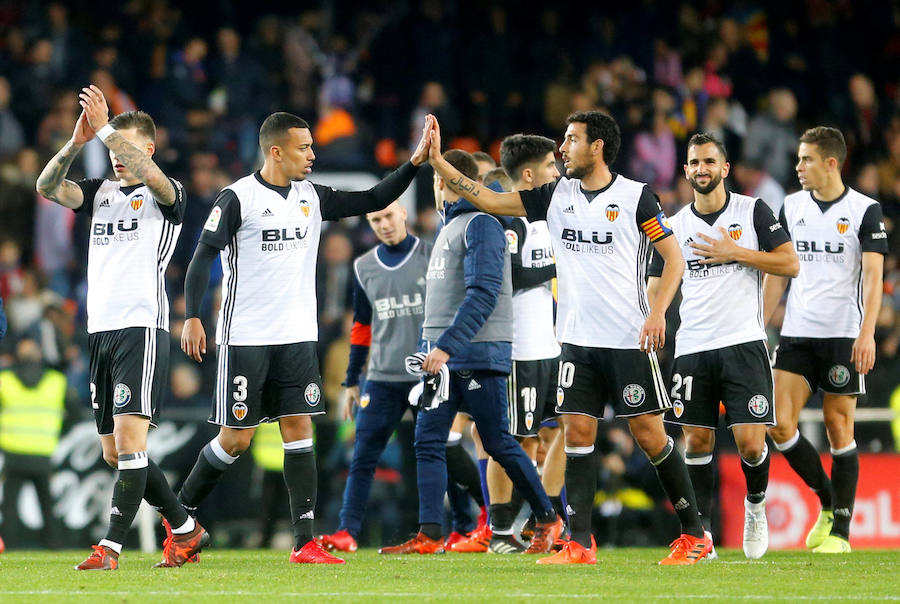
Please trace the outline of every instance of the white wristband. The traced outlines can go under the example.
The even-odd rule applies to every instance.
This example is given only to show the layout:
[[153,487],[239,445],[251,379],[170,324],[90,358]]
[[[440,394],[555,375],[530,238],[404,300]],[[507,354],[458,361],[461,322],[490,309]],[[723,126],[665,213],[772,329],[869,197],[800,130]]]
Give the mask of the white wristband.
[[113,133],[117,130],[108,123],[95,133],[102,140],[100,141],[104,141]]

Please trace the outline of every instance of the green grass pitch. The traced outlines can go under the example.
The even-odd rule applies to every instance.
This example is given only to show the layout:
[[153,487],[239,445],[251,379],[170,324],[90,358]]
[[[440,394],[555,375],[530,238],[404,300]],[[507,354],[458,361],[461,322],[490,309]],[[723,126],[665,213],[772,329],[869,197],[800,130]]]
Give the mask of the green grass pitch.
[[111,572],[77,572],[72,569],[88,552],[79,550],[58,552],[10,551],[0,555],[0,600],[3,604],[70,602],[125,603],[154,602],[214,603],[243,602],[438,602],[442,601],[495,602],[576,601],[600,598],[609,602],[900,602],[900,551],[856,551],[849,555],[816,555],[805,552],[771,552],[759,561],[746,561],[740,551],[720,550],[720,559],[690,567],[661,567],[656,564],[668,551],[661,549],[622,549],[598,551],[598,565],[553,567],[535,565],[535,556],[472,554],[381,556],[369,549],[346,555],[347,565],[289,565],[287,552],[268,550],[210,550],[203,552],[201,564],[189,564],[180,569],[151,569],[160,555],[125,551],[119,570]]

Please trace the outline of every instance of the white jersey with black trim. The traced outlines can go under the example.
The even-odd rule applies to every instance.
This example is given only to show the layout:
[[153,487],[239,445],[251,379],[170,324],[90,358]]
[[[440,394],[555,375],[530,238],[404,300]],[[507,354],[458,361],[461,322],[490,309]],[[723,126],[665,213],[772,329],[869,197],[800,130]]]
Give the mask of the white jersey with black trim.
[[888,252],[887,237],[879,202],[848,187],[842,196],[832,202],[822,202],[814,199],[810,191],[800,191],[787,196],[782,211],[782,222],[793,240],[800,264],[800,274],[791,281],[781,335],[792,337],[821,338],[856,338],[859,334],[863,314],[862,291],[862,253],[869,251],[884,253]]
[[[701,264],[703,258],[689,245],[693,242],[704,244],[698,233],[717,240],[722,236],[718,228],[724,228],[737,245],[752,250],[764,249],[757,231],[755,216],[759,199],[729,192],[725,206],[714,215],[704,216],[697,212],[694,204],[687,205],[669,219],[686,263],[681,289],[680,324],[676,336],[675,357],[739,344],[766,339],[763,317],[762,288],[763,273],[755,268],[735,262],[723,264]],[[774,224],[776,230],[784,231],[773,216],[769,207],[764,205],[771,221],[769,226],[760,226],[767,231]]]
[[[612,182],[602,191],[584,192],[579,179],[562,178],[556,183],[545,211],[557,263],[558,295],[557,334],[560,342],[589,347],[624,349],[638,349],[640,331],[649,313],[646,291],[646,272],[651,243],[671,234],[659,207],[658,200],[645,184],[615,174]],[[520,192],[530,220],[540,218],[539,208],[525,199],[547,193]]]
[[[316,287],[315,278],[322,219],[319,197],[312,183],[305,181],[293,181],[286,198],[274,187],[266,186],[254,173],[226,187],[239,199],[240,225],[220,254],[223,270],[222,301],[217,324],[217,343],[228,345],[275,345],[318,340]],[[214,208],[204,229],[213,232],[220,227]]]
[[91,180],[78,182],[86,194],[83,205],[75,211],[90,211],[92,218],[88,256],[87,331],[91,333],[138,327],[169,330],[169,303],[165,288],[165,274],[181,230],[181,220],[184,210],[184,191],[180,183],[170,178],[176,193],[176,202],[171,206],[160,206],[146,184],[123,188],[117,180]]
[[[519,361],[553,359],[560,355],[561,349],[557,341],[554,323],[554,301],[550,281],[534,287],[525,287],[513,290],[513,327],[512,360]],[[523,269],[534,269],[546,267],[554,264],[552,241],[546,221],[529,222],[525,217],[515,217],[511,228],[505,229],[509,250],[514,262],[519,261]]]

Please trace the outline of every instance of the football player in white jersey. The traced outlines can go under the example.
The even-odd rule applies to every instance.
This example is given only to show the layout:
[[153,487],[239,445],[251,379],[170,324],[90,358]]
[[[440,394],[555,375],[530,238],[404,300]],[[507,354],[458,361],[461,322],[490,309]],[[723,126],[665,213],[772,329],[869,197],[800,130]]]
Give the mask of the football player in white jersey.
[[[702,133],[691,137],[684,172],[694,191],[694,201],[669,219],[686,263],[681,289],[680,324],[676,337],[675,361],[671,385],[672,407],[665,420],[682,426],[686,444],[686,458],[702,519],[710,523],[714,481],[712,461],[720,403],[724,404],[726,424],[733,432],[747,486],[743,547],[746,557],[757,560],[767,551],[768,539],[765,500],[769,471],[766,426],[774,425],[773,384],[762,314],[762,282],[764,273],[796,277],[800,266],[788,236],[764,200],[728,192],[723,182],[730,169],[724,145],[710,134]],[[655,257],[650,269],[649,296],[652,300],[662,266]]]
[[[564,415],[566,463],[565,481],[572,538],[558,554],[537,561],[544,564],[596,563],[596,547],[591,531],[591,514],[596,483],[594,446],[598,421],[608,403],[614,406],[617,415],[627,418],[633,435],[654,466],[682,524],[682,535],[672,543],[670,555],[660,562],[665,565],[692,565],[709,553],[713,542],[704,534],[687,468],[664,429],[662,413],[671,406],[654,351],[665,344],[665,312],[679,286],[685,264],[654,193],[647,186],[610,171],[621,141],[616,121],[599,111],[569,115],[562,152],[567,177],[527,192],[497,193],[463,176],[439,156],[440,133],[437,124],[432,135],[431,164],[448,186],[484,211],[497,214],[528,217],[529,221],[547,220],[556,259],[559,291],[557,334],[563,346],[558,380],[557,411]],[[665,259],[659,292],[650,307],[646,294],[646,267],[651,244]]]
[[[205,530],[182,510],[162,472],[147,455],[147,432],[158,416],[159,400],[168,381],[169,350],[168,309],[164,275],[179,233],[185,203],[182,185],[166,176],[153,161],[156,128],[150,115],[137,111],[123,113],[109,120],[107,103],[100,89],[93,85],[80,92],[81,111],[72,137],[43,170],[35,186],[41,195],[77,212],[87,211],[92,217],[88,262],[88,325],[90,352],[91,401],[106,463],[119,470],[112,498],[109,529],[90,556],[76,567],[79,571],[117,569],[119,553],[142,498],[159,509],[175,534],[167,538],[163,560],[156,566],[180,566],[210,539]],[[116,179],[66,180],[65,175],[81,148],[97,135],[107,146]]]
[[293,563],[344,563],[328,553],[312,538],[317,485],[311,416],[324,413],[316,345],[318,337],[315,275],[322,222],[382,210],[401,195],[427,158],[432,118],[427,118],[422,139],[410,160],[368,191],[344,192],[308,182],[315,157],[309,124],[293,114],[278,112],[267,117],[260,128],[259,143],[265,159],[262,169],[239,180],[222,190],[206,222],[185,279],[186,316],[181,349],[198,363],[206,352],[206,334],[199,315],[213,260],[219,254],[223,264],[223,298],[217,326],[217,385],[209,421],[220,426],[219,434],[204,447],[178,495],[185,508],[195,509],[214,487],[225,470],[248,448],[257,426],[264,422],[278,421],[285,451],[284,472],[290,503],[295,545],[289,559]]
[[[849,532],[860,463],[854,437],[854,413],[857,395],[865,393],[865,376],[874,367],[876,346],[873,337],[882,299],[884,254],[889,251],[880,202],[845,186],[840,173],[847,153],[843,136],[838,129],[821,126],[807,130],[800,138],[796,171],[803,190],[786,197],[779,221],[791,236],[800,261],[800,274],[791,281],[775,364],[776,424],[768,432],[793,469],[819,497],[822,509],[805,542],[816,553],[850,553]],[[819,387],[824,391],[824,419],[833,461],[830,480],[825,472],[816,449],[798,430],[799,412]],[[787,278],[766,277],[765,290],[766,320],[772,315],[787,285]]]

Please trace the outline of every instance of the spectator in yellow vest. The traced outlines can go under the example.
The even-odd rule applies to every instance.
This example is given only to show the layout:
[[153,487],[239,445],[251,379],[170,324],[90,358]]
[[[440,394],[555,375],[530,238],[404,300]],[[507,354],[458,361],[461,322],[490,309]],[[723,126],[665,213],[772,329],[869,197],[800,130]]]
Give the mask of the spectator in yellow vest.
[[27,482],[32,482],[37,492],[43,521],[42,537],[46,547],[51,548],[56,545],[56,522],[52,512],[53,502],[50,491],[51,457],[59,441],[65,411],[66,379],[62,373],[49,368],[44,364],[39,345],[32,339],[22,339],[16,347],[16,365],[10,370],[0,371],[0,450],[3,454],[4,494],[2,505],[2,521],[7,540],[12,541],[14,526],[18,520],[17,507],[21,487]]

